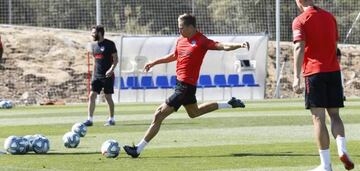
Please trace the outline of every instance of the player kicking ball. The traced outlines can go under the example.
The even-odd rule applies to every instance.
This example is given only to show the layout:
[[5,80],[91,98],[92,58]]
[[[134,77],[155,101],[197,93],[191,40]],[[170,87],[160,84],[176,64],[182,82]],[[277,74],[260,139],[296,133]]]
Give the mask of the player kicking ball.
[[186,111],[190,118],[195,118],[218,109],[227,108],[244,108],[245,104],[239,99],[232,97],[228,102],[219,102],[205,103],[198,106],[195,94],[196,94],[196,87],[202,62],[205,55],[208,50],[223,50],[228,51],[240,48],[246,48],[249,50],[250,47],[248,42],[240,43],[226,43],[216,42],[206,37],[196,29],[196,21],[195,17],[189,14],[184,14],[179,16],[178,21],[178,25],[180,36],[177,41],[175,51],[163,57],[145,65],[144,70],[147,72],[153,67],[158,64],[167,63],[177,61],[176,68],[176,74],[177,78],[175,92],[162,104],[156,109],[153,120],[144,137],[136,146],[130,146],[126,145],[123,147],[127,154],[135,158],[137,158],[148,143],[156,136],[160,129],[163,120],[172,113],[178,110],[182,105],[185,107]]

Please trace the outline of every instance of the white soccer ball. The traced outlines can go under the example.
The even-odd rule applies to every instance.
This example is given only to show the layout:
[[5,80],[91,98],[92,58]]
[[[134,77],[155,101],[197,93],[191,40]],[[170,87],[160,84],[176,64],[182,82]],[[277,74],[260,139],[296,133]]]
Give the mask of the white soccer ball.
[[13,107],[13,103],[11,101],[3,100],[5,101],[0,101],[0,108],[9,109]]
[[101,147],[101,151],[102,155],[103,155],[108,158],[114,158],[118,156],[120,152],[120,150],[119,143],[117,141],[113,140],[108,140],[104,142]]
[[36,138],[32,135],[27,135],[22,138],[24,138],[28,140],[28,151],[33,151],[32,146],[33,140]]
[[71,132],[67,132],[63,137],[64,146],[68,148],[75,148],[79,145],[80,141],[80,137],[77,133]]
[[50,144],[48,139],[46,137],[42,136],[37,136],[32,140],[31,147],[32,145],[32,149],[35,153],[42,154],[46,153],[48,152],[50,148]]
[[76,133],[81,137],[84,137],[86,135],[87,131],[87,127],[82,123],[77,123],[72,126],[72,131]]
[[9,136],[5,141],[4,145],[4,149],[9,153],[12,154],[24,154],[28,152],[28,143],[27,139],[21,137],[13,136]]

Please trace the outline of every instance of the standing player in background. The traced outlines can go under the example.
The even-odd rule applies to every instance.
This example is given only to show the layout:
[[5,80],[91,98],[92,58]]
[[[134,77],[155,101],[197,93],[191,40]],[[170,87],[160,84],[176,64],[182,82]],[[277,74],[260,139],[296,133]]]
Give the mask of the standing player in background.
[[1,34],[0,37],[0,61],[1,63],[3,52],[3,47],[1,39]]
[[354,168],[354,164],[350,159],[346,146],[344,126],[339,114],[339,108],[344,107],[343,100],[343,88],[341,84],[341,80],[340,67],[336,57],[337,42],[338,38],[337,25],[335,18],[332,14],[314,5],[312,0],[296,0],[297,5],[302,14],[295,18],[292,25],[294,46],[294,75],[293,88],[296,93],[301,93],[300,84],[300,73],[302,65],[303,76],[305,77],[305,98],[306,108],[311,110],[313,120],[315,136],[319,150],[321,164],[314,171],[332,171],[329,147],[330,142],[325,120],[327,112],[331,120],[331,130],[332,134],[336,140],[339,158],[343,163],[346,169],[350,170]]
[[99,25],[92,27],[92,33],[93,40],[97,42],[92,44],[92,53],[95,59],[94,67],[91,85],[91,91],[89,96],[88,109],[88,119],[84,123],[84,125],[89,126],[93,126],[93,115],[95,108],[95,102],[98,94],[103,90],[105,94],[105,98],[108,104],[109,108],[109,117],[104,126],[110,126],[115,125],[114,114],[114,103],[112,99],[112,95],[114,92],[113,86],[114,84],[114,70],[118,62],[117,53],[116,47],[114,42],[110,40],[104,38],[105,31],[103,26]]
[[181,36],[178,38],[175,51],[153,62],[146,64],[144,70],[147,72],[151,68],[158,64],[167,63],[177,61],[176,68],[176,72],[177,80],[174,94],[169,97],[166,102],[160,105],[156,110],[151,124],[142,140],[135,146],[123,146],[126,153],[134,158],[138,157],[144,148],[157,134],[164,119],[183,105],[190,118],[195,118],[218,109],[225,108],[232,108],[245,107],[244,103],[240,100],[233,97],[227,102],[219,102],[205,103],[198,106],[197,101],[195,96],[196,92],[196,87],[202,62],[205,55],[208,50],[224,50],[228,51],[240,48],[245,48],[249,49],[249,42],[239,43],[220,43],[209,39],[201,33],[197,31],[195,17],[189,14],[184,14],[179,16],[178,21],[178,26]]

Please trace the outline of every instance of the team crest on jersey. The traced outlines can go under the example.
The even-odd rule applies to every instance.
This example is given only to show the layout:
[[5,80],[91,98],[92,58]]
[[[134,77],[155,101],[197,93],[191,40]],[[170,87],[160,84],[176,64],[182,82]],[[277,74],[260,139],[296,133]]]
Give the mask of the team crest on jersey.
[[100,50],[103,52],[105,49],[105,47],[100,47]]
[[196,44],[196,41],[194,40],[192,40],[191,45],[193,48]]

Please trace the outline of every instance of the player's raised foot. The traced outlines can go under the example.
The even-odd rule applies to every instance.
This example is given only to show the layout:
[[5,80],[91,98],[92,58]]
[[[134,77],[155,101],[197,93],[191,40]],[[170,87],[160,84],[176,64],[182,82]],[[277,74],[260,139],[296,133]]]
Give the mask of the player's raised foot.
[[231,108],[236,108],[240,107],[241,108],[245,108],[245,104],[239,99],[237,99],[234,97],[232,97],[227,103],[231,105],[233,107]]
[[343,154],[343,155],[339,157],[344,166],[346,170],[350,170],[354,169],[354,164],[346,153]]
[[84,125],[88,127],[93,125],[93,122],[89,120],[85,120],[87,121],[83,122]]
[[325,167],[322,165],[319,166],[314,169],[310,170],[311,171],[332,171],[332,169],[331,165],[326,167]]
[[137,153],[137,147],[133,145],[134,146],[130,146],[127,145],[123,146],[124,149],[127,154],[129,155],[133,158],[136,158],[141,154]]
[[106,126],[114,126],[115,125],[115,121],[111,120],[107,120],[109,121],[105,121],[107,122],[103,125]]

